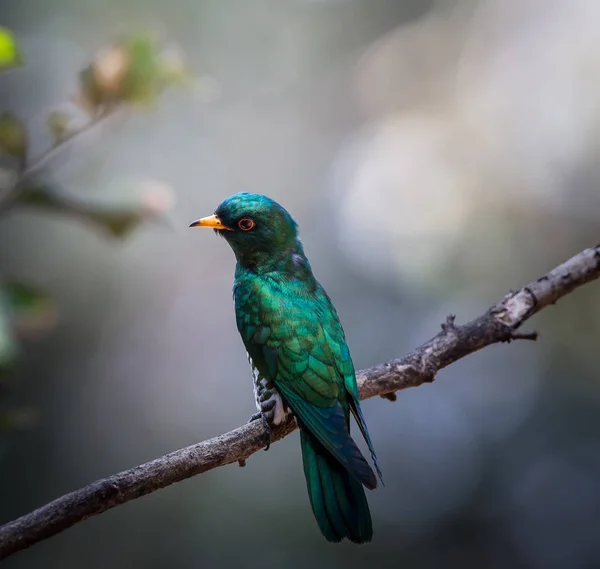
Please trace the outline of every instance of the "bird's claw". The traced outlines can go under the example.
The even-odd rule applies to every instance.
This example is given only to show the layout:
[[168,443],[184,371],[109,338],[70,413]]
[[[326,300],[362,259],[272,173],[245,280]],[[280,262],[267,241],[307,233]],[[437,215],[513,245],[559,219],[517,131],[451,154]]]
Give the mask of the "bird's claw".
[[271,438],[271,428],[268,421],[267,417],[265,413],[259,411],[253,414],[248,421],[248,424],[256,420],[260,419],[262,420],[263,428],[265,433],[266,445],[264,449],[266,451],[270,450]]
[[252,414],[247,423],[250,423],[260,418],[261,418],[262,413],[261,412],[257,412],[253,414]]

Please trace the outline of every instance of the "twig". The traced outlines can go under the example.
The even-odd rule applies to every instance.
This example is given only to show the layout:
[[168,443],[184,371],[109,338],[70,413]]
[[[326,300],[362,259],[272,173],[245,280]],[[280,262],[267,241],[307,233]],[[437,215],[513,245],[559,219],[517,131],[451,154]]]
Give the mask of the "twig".
[[9,209],[16,201],[25,181],[33,176],[39,171],[74,139],[96,127],[100,123],[115,113],[117,106],[106,106],[80,127],[70,131],[54,144],[40,155],[35,161],[30,164],[23,158],[18,171],[18,176],[13,184],[0,198],[0,215]]
[[[489,345],[523,338],[534,339],[534,333],[521,334],[515,331],[530,317],[580,286],[600,277],[600,245],[583,251],[515,293],[511,293],[481,316],[462,326],[455,325],[453,316],[449,317],[436,336],[403,358],[393,360],[356,373],[361,399],[377,396],[393,399],[396,391],[433,381],[440,370],[454,362]],[[176,451],[150,462],[97,481],[83,488],[63,496],[36,510],[0,527],[0,559],[50,537],[85,519],[152,492],[209,470],[232,463],[245,464],[245,460],[264,446],[264,435],[261,423],[257,421],[216,437]],[[273,428],[271,440],[275,442],[297,429],[292,419],[279,427]]]
[[31,164],[27,168],[23,174],[24,178],[32,176],[49,162],[55,155],[73,139],[91,130],[114,113],[118,107],[115,106],[107,106],[89,119],[90,120],[80,127],[69,132],[56,143],[43,153]]

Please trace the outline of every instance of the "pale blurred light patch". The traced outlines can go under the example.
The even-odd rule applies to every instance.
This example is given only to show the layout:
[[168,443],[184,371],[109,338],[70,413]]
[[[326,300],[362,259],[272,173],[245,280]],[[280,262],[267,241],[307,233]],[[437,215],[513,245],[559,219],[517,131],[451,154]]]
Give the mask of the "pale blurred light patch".
[[338,4],[350,4],[354,1],[352,0],[296,0],[300,3],[311,4],[327,4],[331,5]]
[[[220,97],[222,93],[222,87],[219,81],[215,78],[209,75],[199,75],[192,83],[192,92],[194,97],[197,102],[203,105],[209,103],[217,101]],[[205,110],[201,106],[200,111]]]
[[470,216],[472,205],[469,195],[470,185],[463,172],[456,166],[451,149],[451,125],[443,118],[416,113],[390,119],[366,133],[356,144],[354,152],[340,162],[339,237],[350,259],[366,266],[371,274],[386,273],[388,269],[381,264],[389,261],[398,265],[403,276],[419,282],[432,276],[461,237]]
[[558,2],[489,0],[478,2],[461,1],[453,9],[444,4],[413,25],[402,26],[372,45],[360,60],[355,71],[355,96],[371,123],[369,134],[349,142],[343,150],[338,174],[339,236],[343,248],[364,273],[380,278],[389,273],[390,263],[403,280],[431,284],[448,269],[444,262],[456,263],[451,254],[460,256],[454,275],[457,289],[464,285],[460,271],[476,276],[505,269],[518,271],[520,251],[515,250],[515,237],[538,225],[540,230],[551,230],[553,216],[562,216],[568,229],[569,217],[596,219],[600,198],[600,170],[597,165],[600,142],[597,135],[600,118],[600,40],[597,32],[600,4],[593,1]]
[[[176,193],[173,187],[162,180],[133,175],[120,175],[116,174],[102,185],[87,188],[88,195],[93,197],[94,202],[106,207],[117,208],[131,207],[147,218],[159,217],[172,209],[175,203]],[[83,194],[84,199],[89,197]]]
[[157,180],[147,179],[138,184],[138,192],[142,206],[146,214],[150,216],[159,216],[172,208],[175,200],[175,193],[171,186],[161,181]]
[[453,90],[456,77],[456,65],[463,47],[465,30],[470,12],[471,1],[440,3],[440,4],[421,18],[404,24],[373,43],[360,58],[356,66],[353,83],[356,100],[361,111],[370,119],[376,121],[399,112],[413,112],[418,110],[432,112],[444,112],[453,105],[449,95]]
[[517,1],[488,0],[480,3],[470,22],[457,74],[455,97],[457,112],[476,150],[482,174],[487,179],[498,179],[494,192],[501,201],[506,199],[543,202],[545,207],[564,207],[569,205],[568,195],[571,189],[564,177],[585,162],[590,145],[597,141],[597,131],[600,120],[600,42],[597,23],[600,17],[600,4],[592,0],[577,0],[573,2]]

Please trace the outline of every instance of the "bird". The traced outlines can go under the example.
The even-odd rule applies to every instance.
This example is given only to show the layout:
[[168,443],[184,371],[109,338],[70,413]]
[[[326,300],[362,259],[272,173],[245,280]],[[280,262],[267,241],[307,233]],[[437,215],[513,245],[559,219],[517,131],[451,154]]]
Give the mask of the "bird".
[[[314,275],[298,234],[298,224],[283,206],[265,195],[242,192],[231,195],[216,208],[214,214],[195,221],[189,226],[211,228],[228,242],[236,258],[233,292],[236,323],[253,372],[257,413],[252,415],[249,422],[261,419],[264,425],[267,451],[270,445],[271,425],[281,425],[293,414],[300,430],[301,451],[310,504],[321,533],[329,542],[340,542],[344,537],[357,544],[371,542],[373,534],[372,520],[364,488],[375,489],[383,478],[375,450],[360,405],[355,371],[343,329],[332,301]],[[350,414],[352,414],[368,446],[377,475],[357,446],[350,433]]]

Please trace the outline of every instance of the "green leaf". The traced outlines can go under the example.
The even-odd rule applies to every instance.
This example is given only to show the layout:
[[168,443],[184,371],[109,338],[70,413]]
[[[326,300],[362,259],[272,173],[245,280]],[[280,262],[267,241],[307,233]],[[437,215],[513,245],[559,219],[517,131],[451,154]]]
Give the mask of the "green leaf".
[[123,47],[128,55],[130,63],[129,73],[127,75],[124,90],[124,99],[133,103],[150,104],[154,103],[161,86],[162,69],[159,60],[159,49],[154,39],[148,34],[138,34],[125,39],[123,43]]
[[10,113],[6,112],[0,115],[0,149],[8,154],[18,158],[22,158],[26,155],[28,143],[27,131],[23,122],[17,117]]
[[0,70],[4,70],[20,66],[23,64],[23,59],[22,54],[14,37],[14,36],[10,30],[4,27],[0,27]]
[[9,307],[13,330],[19,337],[37,335],[54,328],[58,321],[58,311],[55,303],[37,288],[27,284],[16,282],[8,282],[3,285],[5,299]]

